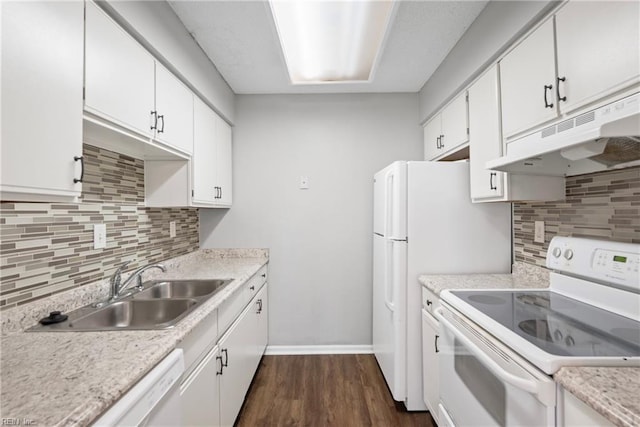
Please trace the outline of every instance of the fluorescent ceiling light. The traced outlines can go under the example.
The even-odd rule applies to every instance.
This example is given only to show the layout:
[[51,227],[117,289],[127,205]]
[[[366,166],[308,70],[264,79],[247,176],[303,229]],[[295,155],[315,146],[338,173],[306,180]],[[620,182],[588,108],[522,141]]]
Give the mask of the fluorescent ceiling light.
[[269,0],[292,84],[301,84],[370,81],[388,27],[391,19],[394,2],[389,0]]

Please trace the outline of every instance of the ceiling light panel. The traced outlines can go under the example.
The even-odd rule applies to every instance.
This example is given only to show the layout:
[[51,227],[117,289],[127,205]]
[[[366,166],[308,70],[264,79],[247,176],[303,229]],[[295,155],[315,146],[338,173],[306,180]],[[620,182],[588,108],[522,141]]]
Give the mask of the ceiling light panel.
[[303,84],[370,81],[392,14],[394,1],[334,0],[269,0],[291,81],[295,84]]

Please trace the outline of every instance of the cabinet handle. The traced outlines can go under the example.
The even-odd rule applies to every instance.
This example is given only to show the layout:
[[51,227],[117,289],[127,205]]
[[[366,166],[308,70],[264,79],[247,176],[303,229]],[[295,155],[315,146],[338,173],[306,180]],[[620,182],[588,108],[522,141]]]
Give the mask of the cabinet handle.
[[159,122],[160,120],[162,124],[161,128],[158,129],[158,133],[163,133],[164,131],[164,127],[165,123],[164,119],[164,115],[159,115],[158,117],[157,115]]
[[445,147],[444,143],[443,142],[445,135],[440,135],[440,147],[441,149]]
[[152,124],[150,125],[150,129],[152,130],[157,129],[157,121],[158,123],[157,111],[151,111],[151,116]]
[[255,286],[253,285],[248,288],[251,290],[255,290]]
[[439,149],[440,149],[440,137],[439,135],[436,139],[436,148]]
[[74,160],[75,162],[80,161],[81,163],[81,174],[79,180],[78,178],[74,178],[73,181],[75,183],[81,183],[83,182],[84,172],[84,161],[83,156],[74,156]]
[[553,108],[553,103],[549,103],[547,97],[547,91],[553,89],[553,85],[544,85],[544,96],[545,108]]
[[225,356],[225,359],[223,363],[222,364],[223,367],[227,367],[228,365],[228,349],[222,349],[221,352],[223,352]]
[[561,101],[566,102],[567,99],[566,96],[562,97],[560,93],[560,82],[564,82],[566,81],[566,77],[558,77],[557,80],[556,92],[558,101],[560,102]]
[[263,278],[266,278],[266,273],[264,273],[260,276]]
[[494,177],[496,177],[497,174],[495,172],[491,172],[490,175],[490,190],[497,190],[497,187],[495,186],[493,181]]
[[256,303],[258,305],[258,309],[257,313],[260,314],[262,311],[262,299],[258,299]]
[[222,375],[223,373],[223,368],[224,366],[222,362],[222,357],[220,356],[216,356],[216,360],[219,361],[219,371],[216,371],[216,375]]
[[428,306],[432,305],[432,301],[428,299],[426,301],[426,305]]
[[439,353],[438,345],[438,341],[439,335],[435,335],[434,344],[435,349],[435,353]]

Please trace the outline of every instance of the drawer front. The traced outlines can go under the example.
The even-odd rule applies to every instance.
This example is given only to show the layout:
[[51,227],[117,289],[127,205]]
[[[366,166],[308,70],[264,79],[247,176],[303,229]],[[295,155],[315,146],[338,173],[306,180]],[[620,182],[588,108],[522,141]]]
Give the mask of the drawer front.
[[217,311],[215,310],[206,316],[176,347],[183,349],[185,362],[185,371],[182,378],[187,378],[190,372],[197,366],[198,362],[204,358],[209,350],[213,347],[217,340],[218,336],[218,320]]
[[267,266],[265,265],[258,270],[249,280],[228,299],[222,303],[218,310],[218,329],[221,335],[224,333],[246,306],[250,302],[267,280]]
[[432,315],[437,307],[439,307],[440,303],[439,297],[438,297],[430,290],[423,286],[422,291],[422,305],[425,310]]

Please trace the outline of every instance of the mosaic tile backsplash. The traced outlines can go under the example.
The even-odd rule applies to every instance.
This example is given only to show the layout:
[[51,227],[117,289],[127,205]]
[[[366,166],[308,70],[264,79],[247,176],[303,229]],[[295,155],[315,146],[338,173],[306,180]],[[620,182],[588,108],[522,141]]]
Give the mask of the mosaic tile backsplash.
[[[515,260],[537,265],[544,266],[549,242],[554,235],[581,237],[600,238],[623,242],[640,243],[640,166],[621,170],[581,175],[566,178],[566,200],[561,202],[548,202],[514,203],[514,248]],[[545,244],[534,242],[534,221],[545,221]]]
[[[145,264],[188,253],[199,248],[198,213],[197,208],[144,208],[144,161],[85,144],[83,150],[85,169],[82,198],[79,203],[42,203],[2,202],[0,206],[0,308],[5,309],[101,279],[109,275],[123,262],[130,261],[129,270]],[[97,223],[107,224],[107,248],[93,250],[93,226]],[[169,221],[176,221],[176,238],[169,238]]]

